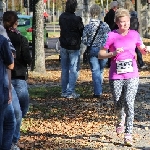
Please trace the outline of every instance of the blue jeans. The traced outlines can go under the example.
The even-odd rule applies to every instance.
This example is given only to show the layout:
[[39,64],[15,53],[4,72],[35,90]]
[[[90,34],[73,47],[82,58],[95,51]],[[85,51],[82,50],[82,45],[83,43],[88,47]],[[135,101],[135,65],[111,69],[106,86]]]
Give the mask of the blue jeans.
[[13,135],[15,128],[16,123],[15,120],[14,110],[12,104],[12,103],[8,104],[7,104],[0,106],[0,150],[10,150],[12,142]]
[[70,95],[75,92],[75,86],[77,78],[78,78],[80,66],[80,51],[78,50],[68,50],[63,48],[62,47],[60,51],[61,59],[61,70],[62,68],[61,75],[61,79],[62,93],[69,95]]
[[13,98],[13,104],[16,120],[17,123],[15,132],[14,133],[13,139],[13,143],[17,143],[18,139],[19,141],[20,135],[20,129],[22,118],[24,118],[28,110],[29,106],[29,95],[28,91],[27,82],[25,80],[17,79],[12,79],[12,84],[14,88],[13,93],[12,93],[14,97]]
[[15,130],[13,136],[13,141],[11,142],[16,143],[17,143],[18,139],[19,141],[20,135],[20,129],[22,118],[22,113],[18,97],[16,92],[13,86],[12,87],[12,102],[14,110],[16,122],[16,125]]
[[22,113],[22,117],[24,118],[29,108],[29,96],[27,82],[25,80],[17,79],[12,79],[12,81],[11,81],[14,88],[17,94],[19,101]]
[[101,95],[102,93],[102,89],[103,77],[103,73],[105,65],[106,65],[107,59],[98,59],[98,53],[100,49],[99,47],[91,47],[90,50],[90,60],[89,58],[90,67],[92,74],[92,78],[94,89],[94,95]]

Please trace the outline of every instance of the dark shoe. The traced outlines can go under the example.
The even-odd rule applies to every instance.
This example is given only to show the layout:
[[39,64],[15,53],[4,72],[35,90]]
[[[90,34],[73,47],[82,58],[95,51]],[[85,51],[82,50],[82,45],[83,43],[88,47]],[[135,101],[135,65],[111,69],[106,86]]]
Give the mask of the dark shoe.
[[97,95],[93,94],[93,98],[100,98],[100,95]]
[[140,69],[144,69],[148,68],[148,65],[144,64],[144,65],[140,67]]

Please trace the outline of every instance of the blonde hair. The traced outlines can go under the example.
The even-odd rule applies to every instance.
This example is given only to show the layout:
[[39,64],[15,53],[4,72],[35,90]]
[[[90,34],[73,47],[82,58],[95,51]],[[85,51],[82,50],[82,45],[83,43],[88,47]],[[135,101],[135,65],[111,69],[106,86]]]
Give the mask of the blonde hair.
[[118,22],[119,18],[121,17],[125,17],[126,16],[130,17],[130,14],[128,10],[123,8],[120,8],[116,10],[115,15],[114,21],[117,22]]
[[101,9],[99,5],[95,4],[94,4],[90,7],[90,11],[91,17],[96,18],[94,17],[99,17],[101,13]]
[[132,2],[130,0],[126,0],[124,4],[124,8],[129,10],[129,12],[130,12],[134,11],[134,7]]

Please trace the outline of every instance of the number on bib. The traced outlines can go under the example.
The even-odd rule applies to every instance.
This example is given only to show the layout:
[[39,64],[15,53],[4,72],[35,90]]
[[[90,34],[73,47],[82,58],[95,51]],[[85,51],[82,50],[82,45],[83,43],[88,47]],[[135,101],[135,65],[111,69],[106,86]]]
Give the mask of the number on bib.
[[132,59],[126,59],[124,60],[116,61],[116,66],[117,74],[119,74],[133,72],[133,64]]

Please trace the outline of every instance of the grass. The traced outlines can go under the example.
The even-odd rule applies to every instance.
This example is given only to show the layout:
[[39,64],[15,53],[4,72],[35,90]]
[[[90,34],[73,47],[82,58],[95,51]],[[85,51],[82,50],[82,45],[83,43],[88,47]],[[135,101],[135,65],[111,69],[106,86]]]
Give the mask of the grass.
[[59,37],[60,36],[60,32],[48,32],[48,37],[50,38]]
[[49,24],[54,25],[59,24],[59,21],[53,21],[55,22],[49,21],[51,22],[47,22],[44,24]]
[[[60,86],[56,86],[48,87],[41,86],[39,87],[35,87],[29,88],[29,91],[30,99],[36,99],[36,100],[51,98],[60,98],[61,96],[61,88]],[[91,84],[90,81],[89,83],[85,83],[85,86],[84,83],[78,83],[80,84],[76,86],[76,92],[81,94],[82,98],[89,97],[87,96],[91,95],[92,87],[89,88],[89,84]]]
[[50,88],[42,87],[38,87],[34,88],[30,88],[29,90],[30,96],[32,99],[39,98],[45,98],[48,94],[48,90],[49,92]]

